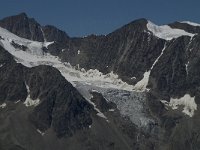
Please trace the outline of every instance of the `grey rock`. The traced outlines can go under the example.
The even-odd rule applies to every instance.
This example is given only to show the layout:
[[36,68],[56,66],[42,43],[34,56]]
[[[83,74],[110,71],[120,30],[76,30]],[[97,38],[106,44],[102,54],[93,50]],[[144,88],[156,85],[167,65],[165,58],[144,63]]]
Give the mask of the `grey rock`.
[[0,21],[0,26],[19,36],[25,38],[30,39],[36,41],[44,41],[44,40],[40,25],[32,18],[28,18],[26,14],[25,13],[21,13],[21,14],[14,16],[5,18]]
[[[86,128],[91,124],[92,124],[92,120],[90,116],[91,110],[91,106],[71,84],[65,80],[58,70],[49,66],[40,66],[33,68],[27,68],[21,65],[16,63],[10,55],[1,47],[0,55],[7,55],[10,59],[9,63],[4,60],[4,66],[0,68],[1,75],[0,76],[0,93],[1,103],[9,101],[15,102],[20,101],[24,102],[28,94],[30,94],[30,98],[34,100],[40,99],[40,103],[33,111],[30,115],[30,120],[36,127],[42,131],[44,131],[51,127],[52,127],[59,137],[66,135],[70,136],[74,132],[79,129]],[[29,86],[30,93],[28,93],[26,86]]]

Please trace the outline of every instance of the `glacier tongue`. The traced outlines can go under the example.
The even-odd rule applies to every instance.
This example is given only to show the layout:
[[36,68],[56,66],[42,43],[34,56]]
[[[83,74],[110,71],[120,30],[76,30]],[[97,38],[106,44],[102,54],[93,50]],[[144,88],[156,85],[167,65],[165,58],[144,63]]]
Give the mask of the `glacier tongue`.
[[146,114],[150,114],[148,112],[148,107],[146,101],[146,94],[143,92],[129,91],[118,89],[108,88],[104,88],[95,86],[95,82],[94,82],[89,85],[87,83],[83,82],[76,82],[76,88],[86,99],[90,99],[92,95],[89,93],[92,91],[96,91],[102,94],[104,98],[108,101],[113,102],[117,105],[117,107],[122,115],[124,116],[128,116],[133,123],[140,127],[144,127],[144,128],[148,126],[148,124],[154,122],[154,120]]

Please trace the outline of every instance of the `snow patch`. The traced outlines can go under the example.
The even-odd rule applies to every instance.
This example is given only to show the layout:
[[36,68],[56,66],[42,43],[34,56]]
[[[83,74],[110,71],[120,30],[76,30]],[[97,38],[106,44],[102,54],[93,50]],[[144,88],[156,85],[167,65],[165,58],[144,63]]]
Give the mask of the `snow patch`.
[[167,25],[163,25],[161,26],[156,25],[153,23],[149,21],[148,20],[147,26],[148,30],[152,32],[156,37],[167,40],[171,40],[175,38],[177,38],[181,36],[188,36],[192,37],[196,34],[189,33],[183,30],[179,29],[174,29]]
[[45,133],[41,131],[38,129],[37,128],[37,132],[41,134],[43,137]]
[[0,64],[0,68],[4,66],[4,64]]
[[178,106],[183,106],[183,110],[182,112],[187,115],[191,117],[194,115],[194,111],[197,110],[197,104],[195,102],[195,97],[191,97],[189,94],[185,94],[184,96],[178,99],[174,98],[171,98],[170,101],[171,102],[169,102],[162,100],[161,102],[165,104],[165,105],[170,107],[174,110],[178,109],[180,107]]
[[131,80],[135,80],[137,78],[135,77],[131,77]]
[[5,103],[4,103],[0,105],[0,108],[4,108],[8,105]]
[[54,41],[50,42],[44,42],[43,46],[44,44],[44,47],[48,48],[49,45],[54,44]]
[[102,112],[98,112],[97,115],[98,116],[107,120],[107,118]]
[[109,109],[110,112],[116,111],[113,109]]
[[100,93],[100,92],[94,89],[92,89],[91,92],[93,92]]
[[15,102],[15,104],[19,103],[21,100],[19,100]]
[[137,85],[136,83],[134,87],[135,90],[144,91],[146,90],[146,87],[148,83],[150,74],[150,71],[146,72],[145,72],[143,76],[143,79],[138,82],[137,81]]
[[28,95],[24,103],[26,107],[35,106],[37,106],[40,102],[40,100],[39,99],[33,100],[30,98],[30,91],[28,85],[26,85],[27,90],[28,94]]
[[44,41],[46,42],[47,40],[44,33],[43,29],[40,27],[40,29],[42,33]]
[[186,72],[188,76],[188,69],[189,61],[185,64],[186,68]]
[[194,26],[199,26],[200,28],[200,24],[188,21],[183,21],[179,23],[184,23]]

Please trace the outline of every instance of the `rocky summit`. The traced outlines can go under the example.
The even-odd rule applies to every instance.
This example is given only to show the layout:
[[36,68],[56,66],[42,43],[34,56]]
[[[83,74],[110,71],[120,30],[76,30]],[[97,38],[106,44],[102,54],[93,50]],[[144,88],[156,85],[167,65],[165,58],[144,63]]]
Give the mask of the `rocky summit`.
[[62,150],[66,149],[73,150],[194,150],[200,150],[200,114],[199,110],[200,102],[200,24],[187,21],[171,23],[159,26],[146,19],[137,19],[106,35],[91,35],[84,37],[71,37],[65,32],[51,25],[40,25],[34,18],[29,18],[27,14],[23,13],[0,20],[0,135],[0,150]]

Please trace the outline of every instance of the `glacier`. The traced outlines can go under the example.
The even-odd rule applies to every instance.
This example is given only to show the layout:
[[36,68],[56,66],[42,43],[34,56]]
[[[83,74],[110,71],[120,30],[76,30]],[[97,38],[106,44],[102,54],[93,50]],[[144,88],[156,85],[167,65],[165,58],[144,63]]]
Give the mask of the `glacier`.
[[[93,90],[100,92],[104,97],[107,100],[115,103],[120,112],[121,115],[129,117],[132,122],[138,126],[144,127],[153,121],[147,114],[149,113],[145,112],[148,110],[146,102],[146,97],[145,92],[139,92],[135,91],[134,86],[122,81],[118,76],[118,75],[111,72],[107,74],[102,74],[99,70],[95,69],[91,69],[86,71],[83,67],[78,69],[69,64],[71,63],[63,62],[57,57],[43,51],[42,48],[54,43],[54,41],[50,42],[40,42],[28,40],[17,36],[2,28],[0,28],[0,37],[1,35],[0,43],[9,53],[13,55],[16,61],[29,68],[41,65],[48,65],[57,68],[61,73],[84,97],[88,102],[94,106],[94,108],[97,112],[97,116],[104,118],[108,123],[109,121],[105,115],[98,109],[96,107],[94,103],[90,101],[92,95],[89,93]],[[37,106],[41,100],[32,100],[29,94],[24,103],[27,107],[32,106]],[[27,47],[26,51],[21,50],[14,47],[11,43],[13,42]],[[26,85],[27,90],[29,91],[29,87]],[[114,111],[113,109],[109,111]],[[78,53],[80,53],[80,49]]]

